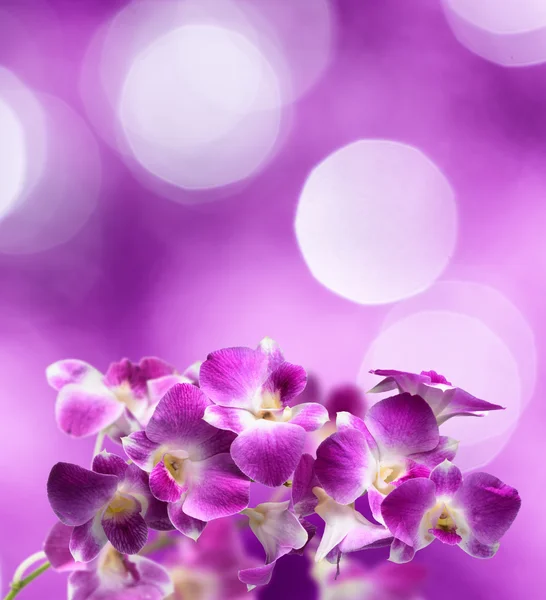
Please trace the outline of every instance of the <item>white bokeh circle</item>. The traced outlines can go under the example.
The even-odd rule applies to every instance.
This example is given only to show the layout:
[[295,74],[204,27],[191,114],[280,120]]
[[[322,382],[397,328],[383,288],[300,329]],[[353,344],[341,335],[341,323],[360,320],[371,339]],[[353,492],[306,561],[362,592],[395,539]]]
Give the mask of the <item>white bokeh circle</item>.
[[297,239],[304,258],[315,278],[333,292],[360,304],[380,304],[398,301],[416,294],[430,286],[446,267],[453,252],[457,235],[457,214],[454,193],[441,171],[420,151],[406,144],[382,140],[361,140],[341,148],[322,161],[309,175],[299,199],[295,223]]
[[4,215],[9,213],[17,201],[24,186],[27,160],[24,129],[14,110],[0,96],[0,221]]
[[546,3],[542,0],[443,0],[442,4],[449,24],[460,43],[476,54],[488,60],[504,66],[526,66],[546,62]]
[[[358,380],[364,389],[370,389],[379,381],[378,377],[369,373],[369,369],[396,369],[419,373],[424,370],[434,370],[443,375],[453,384],[464,389],[482,399],[506,407],[505,411],[494,411],[483,417],[461,417],[452,419],[441,426],[441,433],[461,440],[456,463],[465,470],[486,464],[501,450],[519,419],[522,401],[522,388],[517,361],[502,339],[480,320],[464,314],[441,310],[423,310],[400,319],[383,330],[372,343],[363,361]],[[368,400],[373,403],[384,397],[368,393]]]
[[158,178],[185,189],[204,189],[218,187],[241,181],[256,172],[266,160],[275,145],[280,125],[280,109],[261,110],[263,99],[279,93],[274,72],[258,49],[239,32],[212,25],[189,25],[174,30],[156,40],[137,56],[128,72],[120,98],[119,115],[125,135],[135,157],[142,166]]

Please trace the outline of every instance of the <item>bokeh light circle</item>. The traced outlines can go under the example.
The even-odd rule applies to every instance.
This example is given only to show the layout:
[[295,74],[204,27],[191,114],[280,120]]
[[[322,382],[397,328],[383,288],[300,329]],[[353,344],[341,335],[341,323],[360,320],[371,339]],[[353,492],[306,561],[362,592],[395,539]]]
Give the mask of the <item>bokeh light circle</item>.
[[23,188],[26,170],[26,151],[24,130],[16,114],[9,105],[0,96],[0,220],[4,214],[8,213],[16,202]]
[[[466,470],[486,464],[497,454],[508,439],[519,418],[522,401],[521,383],[517,361],[502,339],[480,320],[464,314],[441,310],[423,310],[402,318],[384,329],[372,343],[363,361],[359,382],[365,389],[369,389],[379,381],[377,377],[369,373],[370,369],[395,369],[417,372],[432,369],[442,374],[454,384],[485,400],[505,406],[506,410],[493,412],[483,417],[464,417],[454,418],[442,425],[441,432],[461,441],[456,464]],[[369,403],[377,402],[383,396],[368,394]]]
[[120,100],[119,115],[128,142],[138,162],[156,177],[185,189],[204,189],[224,186],[244,179],[258,170],[273,149],[279,130],[280,110],[262,110],[263,98],[279,94],[274,72],[258,49],[240,33],[222,27],[207,25],[189,25],[174,30],[156,40],[135,59],[126,77]]
[[330,155],[312,171],[306,182],[299,200],[295,224],[296,234],[304,259],[317,280],[335,293],[360,304],[380,304],[394,302],[421,292],[433,283],[446,267],[454,249],[457,233],[457,216],[454,192],[440,170],[420,150],[401,143],[382,140],[361,140],[344,147]]
[[443,0],[443,6],[448,21],[456,37],[463,45],[476,54],[488,60],[504,66],[526,66],[546,62],[546,3],[542,0]]

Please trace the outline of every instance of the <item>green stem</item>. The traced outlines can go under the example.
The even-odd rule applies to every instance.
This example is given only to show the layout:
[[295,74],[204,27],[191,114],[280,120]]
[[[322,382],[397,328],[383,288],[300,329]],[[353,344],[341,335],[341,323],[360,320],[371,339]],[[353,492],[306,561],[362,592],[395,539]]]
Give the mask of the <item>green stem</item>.
[[10,592],[5,596],[4,600],[11,600],[15,598],[21,590],[29,584],[43,573],[50,568],[51,564],[47,562],[33,571],[27,576],[19,581],[13,581],[10,586]]
[[143,547],[139,554],[145,556],[153,553],[157,551],[174,545],[177,543],[177,539],[173,537],[166,535],[162,535],[160,534],[157,539],[152,542],[150,542]]

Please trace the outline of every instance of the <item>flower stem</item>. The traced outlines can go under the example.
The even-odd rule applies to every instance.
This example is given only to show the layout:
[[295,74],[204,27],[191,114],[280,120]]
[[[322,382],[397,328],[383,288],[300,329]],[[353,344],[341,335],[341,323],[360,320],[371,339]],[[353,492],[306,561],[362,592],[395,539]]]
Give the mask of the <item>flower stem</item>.
[[[21,590],[47,570],[50,568],[51,564],[47,562],[42,565],[33,571],[23,579],[17,580],[15,575],[10,587],[10,590],[3,600],[13,600]],[[21,572],[21,567],[25,566],[25,568],[37,561],[36,557],[32,563],[28,563],[29,559],[38,556],[34,555],[22,563],[20,567],[17,569],[16,573],[24,573],[24,568]]]
[[169,536],[164,532],[160,532],[159,536],[153,541],[145,545],[139,553],[141,555],[148,555],[153,553],[157,551],[174,545],[177,543],[177,539],[173,537]]
[[101,430],[97,435],[93,453],[93,458],[99,454],[101,452],[104,440],[106,434],[105,430]]

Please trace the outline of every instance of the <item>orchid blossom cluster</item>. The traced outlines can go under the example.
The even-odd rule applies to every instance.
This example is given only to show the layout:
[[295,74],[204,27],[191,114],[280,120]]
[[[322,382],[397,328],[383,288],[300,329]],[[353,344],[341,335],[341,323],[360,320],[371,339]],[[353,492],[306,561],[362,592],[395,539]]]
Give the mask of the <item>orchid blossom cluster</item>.
[[[44,553],[53,569],[70,572],[68,596],[70,600],[196,598],[248,598],[247,591],[269,583],[277,561],[289,554],[315,554],[317,580],[323,587],[330,577],[321,565],[335,564],[339,573],[341,556],[361,550],[390,546],[390,562],[405,563],[434,540],[457,546],[475,558],[492,558],[517,514],[521,503],[517,491],[486,472],[463,475],[454,462],[459,442],[441,434],[441,426],[450,418],[477,416],[503,407],[476,398],[434,372],[371,371],[382,378],[370,393],[392,393],[364,412],[360,390],[352,386],[337,389],[325,403],[308,383],[305,368],[286,361],[277,344],[267,337],[255,348],[239,347],[216,350],[181,374],[159,358],[146,358],[135,364],[126,359],[111,365],[105,375],[81,360],[62,360],[47,368],[47,381],[57,391],[56,416],[59,427],[72,437],[98,436],[91,469],[66,462],[55,464],[46,483],[49,502],[58,520],[45,542]],[[266,552],[263,564],[246,554],[237,535],[241,521],[225,519],[241,514]],[[259,485],[277,489],[268,501],[249,507],[250,488]],[[366,495],[374,522],[357,510],[354,502]],[[101,450],[105,435],[121,446],[118,454]],[[21,589],[21,581],[14,581],[10,599]],[[159,561],[147,557],[163,549]]]

